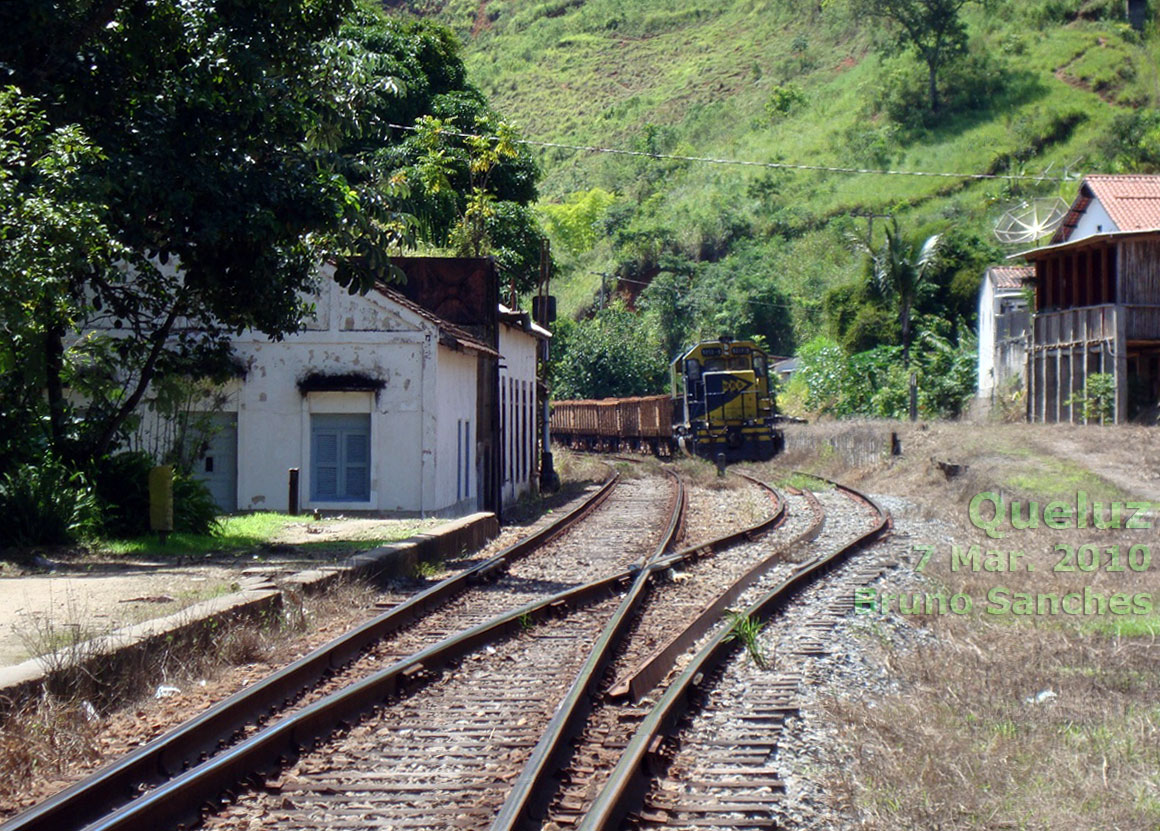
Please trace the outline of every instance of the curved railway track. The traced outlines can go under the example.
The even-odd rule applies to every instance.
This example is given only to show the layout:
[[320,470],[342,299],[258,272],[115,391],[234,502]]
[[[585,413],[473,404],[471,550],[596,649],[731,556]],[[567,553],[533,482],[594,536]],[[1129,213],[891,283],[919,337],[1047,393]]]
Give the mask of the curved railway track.
[[[676,480],[647,475],[606,484],[587,507],[537,536],[427,590],[58,796],[0,826],[0,831],[147,829],[153,831],[199,820],[218,831],[273,825],[297,828],[508,829],[571,826],[587,829],[618,827],[627,814],[638,825],[767,827],[775,816],[777,779],[768,762],[795,670],[746,680],[761,696],[715,702],[708,688],[719,682],[728,687],[736,660],[723,613],[737,606],[762,619],[886,527],[886,515],[852,491],[782,496],[758,482],[769,508],[763,521],[706,543],[666,554],[680,530],[684,494]],[[692,702],[740,727],[707,729],[707,746],[683,709]],[[721,783],[694,767],[701,759],[730,772],[747,794],[731,802],[729,775]],[[803,620],[795,644],[822,650],[825,626]],[[729,743],[765,756],[737,756],[726,766]],[[860,500],[861,520],[846,519],[852,501]],[[667,768],[667,777],[653,782],[644,771]],[[689,809],[705,799],[726,810]],[[847,610],[835,599],[829,625]],[[677,723],[692,731],[674,738]],[[711,780],[727,790],[704,791]]]
[[[740,641],[729,626],[721,626],[701,643],[697,652],[666,689],[627,744],[607,782],[576,826],[581,831],[631,826],[649,828],[776,828],[780,777],[770,762],[777,746],[777,729],[793,705],[790,696],[801,678],[790,673],[780,676],[762,671],[729,688],[733,695],[714,695],[726,674],[753,658],[737,653]],[[745,619],[762,622],[785,608],[816,580],[846,562],[850,555],[888,529],[889,515],[863,495],[837,484],[819,498],[827,517],[827,526],[794,557],[801,561],[769,573],[739,597]],[[722,713],[732,729],[719,732],[689,730],[687,717],[696,713]],[[859,504],[862,518],[851,520],[842,505]],[[684,764],[673,766],[673,756],[680,750]],[[809,649],[819,649],[817,643],[801,643]]]

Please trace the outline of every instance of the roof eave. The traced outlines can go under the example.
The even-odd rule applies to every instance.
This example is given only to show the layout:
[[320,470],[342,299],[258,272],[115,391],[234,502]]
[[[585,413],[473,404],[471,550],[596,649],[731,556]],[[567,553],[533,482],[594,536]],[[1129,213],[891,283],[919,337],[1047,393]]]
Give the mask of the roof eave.
[[1087,236],[1077,239],[1027,250],[1009,255],[1006,259],[1029,258],[1062,250],[1079,248],[1102,242],[1119,241],[1133,237],[1160,235],[1160,228],[1107,232]]

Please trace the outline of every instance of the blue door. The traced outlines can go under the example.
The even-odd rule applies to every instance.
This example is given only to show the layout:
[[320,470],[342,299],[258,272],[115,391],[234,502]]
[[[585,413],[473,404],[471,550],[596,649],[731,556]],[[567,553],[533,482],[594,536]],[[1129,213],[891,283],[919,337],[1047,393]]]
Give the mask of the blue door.
[[220,511],[227,513],[237,510],[237,430],[236,413],[229,412],[196,415],[199,422],[205,426],[207,435],[204,453],[194,466],[193,477],[205,483]]
[[317,502],[337,502],[341,501],[364,502],[369,500],[370,440],[370,414],[317,414],[311,416],[311,500]]

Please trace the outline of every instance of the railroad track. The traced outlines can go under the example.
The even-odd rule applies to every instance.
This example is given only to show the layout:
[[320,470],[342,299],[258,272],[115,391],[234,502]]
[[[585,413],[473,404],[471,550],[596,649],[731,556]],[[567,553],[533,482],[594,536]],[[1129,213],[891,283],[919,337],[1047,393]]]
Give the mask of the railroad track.
[[[751,653],[741,652],[732,627],[722,626],[700,643],[697,653],[667,687],[629,740],[607,782],[574,827],[584,831],[611,828],[779,828],[782,778],[774,762],[779,732],[787,714],[796,710],[796,695],[804,674],[801,663],[825,651],[825,636],[852,607],[853,586],[877,577],[887,565],[877,560],[846,563],[852,553],[888,529],[889,517],[866,497],[838,485],[818,497],[830,520],[797,559],[757,581],[739,597],[746,621],[764,621],[790,606],[802,593],[819,591],[817,577],[830,576],[822,585],[830,600],[823,613],[800,623],[793,634],[776,643],[774,628],[766,628]],[[754,653],[776,657],[776,672],[757,665]],[[857,505],[860,517],[851,518],[851,505]]]
[[[299,720],[297,737],[284,737],[284,745],[271,744],[263,757],[264,766],[295,752],[306,730],[327,731],[338,719],[329,717],[319,702],[338,689],[353,687],[406,656],[489,617],[530,605],[540,607],[514,613],[515,621],[567,603],[570,588],[581,603],[600,588],[575,593],[576,585],[600,575],[609,585],[645,555],[666,530],[666,520],[675,534],[683,508],[683,493],[675,477],[621,480],[614,474],[580,507],[543,530],[479,564],[432,587],[281,670],[82,781],[0,826],[5,831],[62,831],[69,828],[98,827],[102,819],[129,813],[127,806],[144,802],[139,795],[156,789],[191,768],[217,764],[218,769],[206,790],[231,787],[240,772],[234,747],[262,733],[262,725],[277,718]],[[651,533],[632,535],[625,530],[649,528]],[[401,680],[409,684],[417,672],[412,668]]]
[[[290,671],[233,710],[223,705],[125,760],[4,825],[0,831],[161,829],[198,820],[219,831],[274,825],[297,828],[534,828],[543,825],[613,828],[628,814],[641,825],[692,816],[671,801],[672,777],[650,791],[643,764],[671,763],[670,770],[686,775],[665,732],[706,677],[723,678],[729,649],[720,619],[727,606],[745,606],[753,617],[764,615],[844,556],[854,535],[861,543],[882,529],[882,514],[865,535],[825,527],[825,512],[855,495],[780,496],[767,488],[770,510],[766,520],[718,540],[666,554],[679,531],[683,500],[678,487],[647,476],[604,486],[579,529],[517,546],[423,593],[300,662],[311,667]],[[786,678],[770,684],[770,696],[789,689]],[[659,683],[665,691],[653,708],[649,691]],[[693,811],[691,826],[704,825],[705,813]],[[768,712],[739,715],[744,724]],[[773,778],[764,770],[748,783]],[[724,825],[737,818],[722,812]]]

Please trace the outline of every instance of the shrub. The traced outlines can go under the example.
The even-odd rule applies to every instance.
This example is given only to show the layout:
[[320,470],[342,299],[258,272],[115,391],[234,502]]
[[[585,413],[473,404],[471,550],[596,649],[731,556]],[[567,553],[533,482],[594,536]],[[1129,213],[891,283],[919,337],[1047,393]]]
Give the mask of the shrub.
[[149,529],[149,512],[148,475],[154,464],[150,455],[142,451],[131,451],[103,457],[98,464],[95,477],[95,490],[102,509],[102,530],[105,535],[113,537],[132,537],[147,533]]
[[939,73],[938,81],[941,105],[937,113],[915,103],[925,100],[928,78],[926,67],[906,57],[899,57],[883,62],[879,81],[870,93],[869,107],[871,114],[882,114],[901,129],[901,134],[891,134],[890,138],[903,140],[924,130],[945,124],[949,115],[984,110],[994,105],[996,97],[1011,85],[1015,77],[1002,56],[990,51],[974,49],[965,55],[946,64]]
[[798,85],[788,82],[773,89],[765,105],[766,114],[771,122],[787,115],[796,107],[807,100],[805,95]]
[[[104,458],[98,466],[96,491],[104,516],[102,532],[111,537],[136,537],[150,532],[148,478],[155,463],[148,453],[140,451],[129,451]],[[174,531],[201,534],[213,533],[216,529],[218,510],[208,489],[203,483],[178,470],[173,480]]]
[[1160,171],[1160,113],[1150,109],[1143,109],[1117,115],[1099,147],[1113,171],[1123,173],[1152,173]]
[[202,482],[184,473],[176,473],[173,482],[174,514],[174,531],[197,534],[213,534],[219,530],[218,517],[219,511],[207,486]]
[[98,527],[98,504],[92,489],[83,475],[68,468],[56,460],[50,458],[35,464],[22,465],[0,477],[0,513],[4,518],[0,548],[67,544],[91,535]]
[[1065,403],[1068,406],[1078,406],[1085,423],[1103,422],[1111,419],[1114,412],[1116,387],[1114,374],[1108,373],[1093,373],[1088,376],[1083,390],[1070,396]]

